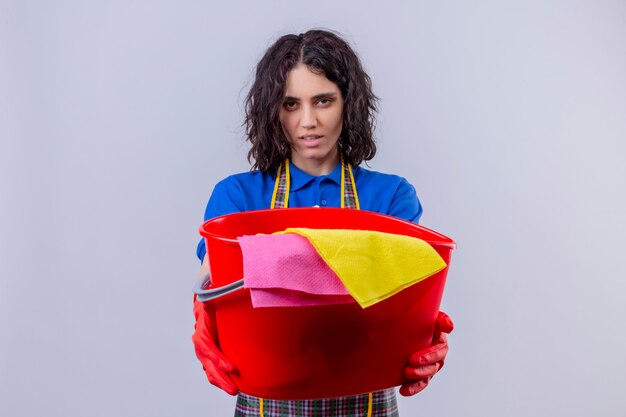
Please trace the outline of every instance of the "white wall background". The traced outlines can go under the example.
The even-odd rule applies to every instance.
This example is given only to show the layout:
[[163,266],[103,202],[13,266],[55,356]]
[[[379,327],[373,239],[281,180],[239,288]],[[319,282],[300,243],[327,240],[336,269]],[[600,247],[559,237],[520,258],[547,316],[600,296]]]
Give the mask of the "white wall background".
[[454,237],[458,241],[443,307],[457,322],[445,370],[417,397],[400,400],[402,416],[626,416],[626,366],[624,241],[626,201],[626,4],[622,1],[477,1],[473,2],[319,1],[151,2],[0,1],[0,416],[229,416],[235,400],[208,384],[192,349],[191,287],[198,269],[194,250],[205,204],[215,182],[228,174],[248,169],[242,131],[242,102],[256,61],[278,35],[320,26],[342,31],[358,50],[383,102],[378,129],[380,151],[371,168],[405,175],[415,186],[426,209],[422,224]]

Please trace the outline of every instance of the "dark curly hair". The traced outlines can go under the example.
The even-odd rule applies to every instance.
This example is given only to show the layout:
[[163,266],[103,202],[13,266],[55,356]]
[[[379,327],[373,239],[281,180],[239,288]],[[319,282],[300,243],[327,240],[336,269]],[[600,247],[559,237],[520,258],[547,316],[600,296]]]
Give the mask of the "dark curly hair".
[[344,100],[343,126],[339,141],[340,151],[345,161],[356,167],[362,162],[371,160],[375,156],[376,147],[373,135],[377,98],[372,91],[371,79],[363,69],[359,59],[349,44],[336,34],[325,30],[311,30],[299,35],[291,34],[280,37],[266,52],[257,65],[255,80],[245,100],[245,125],[247,139],[253,145],[248,153],[248,162],[254,161],[252,168],[268,173],[274,173],[285,158],[290,156],[291,151],[279,120],[279,112],[283,103],[288,72],[301,63],[314,72],[323,75],[338,86]]

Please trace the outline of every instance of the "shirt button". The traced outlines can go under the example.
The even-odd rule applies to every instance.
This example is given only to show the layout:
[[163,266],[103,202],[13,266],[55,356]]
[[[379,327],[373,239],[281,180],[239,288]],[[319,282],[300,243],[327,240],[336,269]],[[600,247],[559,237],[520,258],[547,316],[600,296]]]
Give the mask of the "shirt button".
[[327,201],[325,200],[321,200],[321,203],[324,207],[327,203]]

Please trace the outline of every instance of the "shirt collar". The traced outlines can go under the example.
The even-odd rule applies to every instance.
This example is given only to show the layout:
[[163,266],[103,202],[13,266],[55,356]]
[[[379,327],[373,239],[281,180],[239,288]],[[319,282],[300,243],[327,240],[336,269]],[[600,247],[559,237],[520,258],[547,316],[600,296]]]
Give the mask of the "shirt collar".
[[323,179],[324,178],[328,178],[332,180],[338,184],[340,184],[341,180],[341,162],[338,163],[331,173],[317,177],[309,174],[303,171],[298,168],[290,161],[290,187],[292,191],[298,190],[317,178]]

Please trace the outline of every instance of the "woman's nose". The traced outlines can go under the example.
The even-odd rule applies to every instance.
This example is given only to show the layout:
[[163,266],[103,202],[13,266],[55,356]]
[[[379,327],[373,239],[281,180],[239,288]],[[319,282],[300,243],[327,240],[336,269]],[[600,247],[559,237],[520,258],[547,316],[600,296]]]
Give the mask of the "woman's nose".
[[308,129],[313,128],[317,126],[317,119],[315,109],[305,106],[303,108],[301,123],[302,127]]

